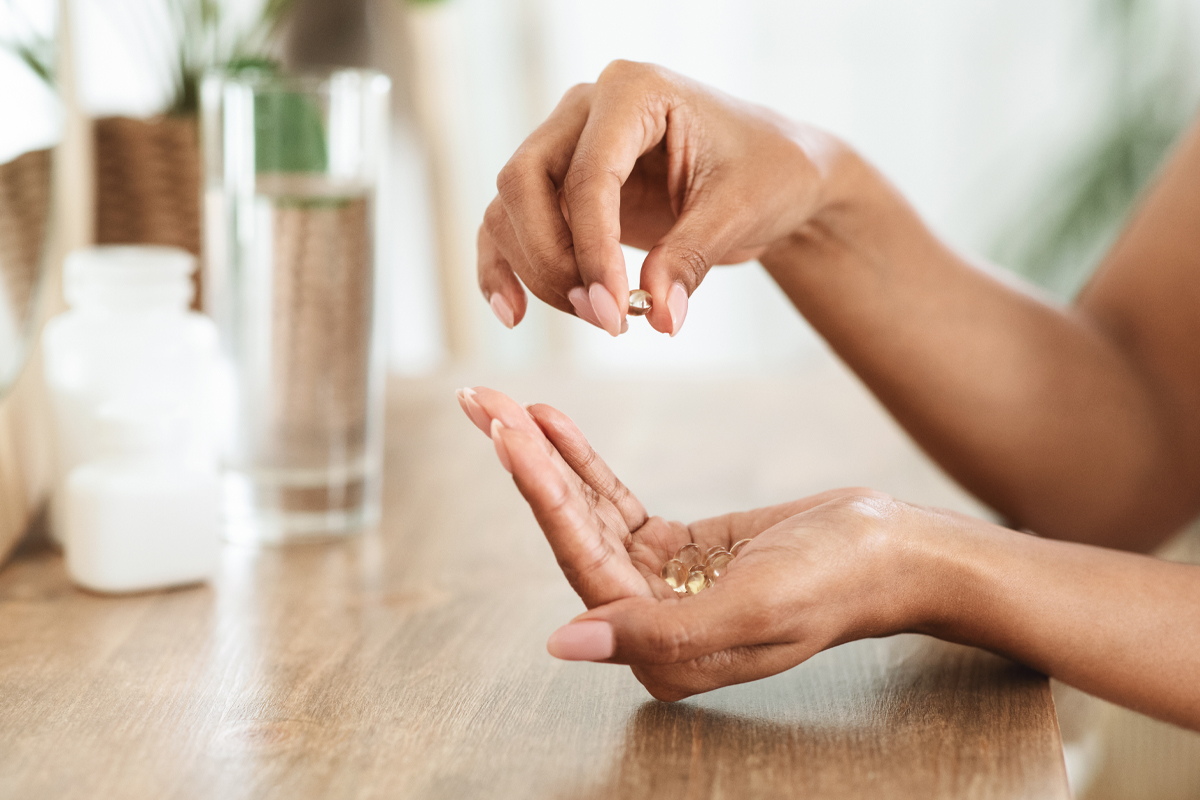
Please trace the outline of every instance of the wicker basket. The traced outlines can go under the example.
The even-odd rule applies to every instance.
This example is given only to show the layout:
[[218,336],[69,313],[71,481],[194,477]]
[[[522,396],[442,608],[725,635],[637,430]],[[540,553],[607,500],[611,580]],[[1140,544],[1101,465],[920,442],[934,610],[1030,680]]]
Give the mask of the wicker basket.
[[[98,244],[154,244],[180,247],[199,257],[201,249],[201,170],[197,120],[195,116],[160,116],[147,119],[109,117],[97,119],[94,124],[96,192],[95,239]],[[201,297],[200,273],[196,271],[196,308]]]
[[0,166],[0,276],[5,294],[21,327],[26,328],[34,308],[33,297],[38,278],[49,208],[51,173],[51,150],[39,150],[26,153]]

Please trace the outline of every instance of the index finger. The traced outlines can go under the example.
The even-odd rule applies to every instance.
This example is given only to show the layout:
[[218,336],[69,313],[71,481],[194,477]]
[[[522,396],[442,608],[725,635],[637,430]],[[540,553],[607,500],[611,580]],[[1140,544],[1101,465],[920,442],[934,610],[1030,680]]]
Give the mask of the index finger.
[[628,310],[629,285],[621,246],[620,204],[621,190],[639,158],[665,138],[670,100],[667,88],[655,67],[616,61],[606,69],[596,84],[589,114],[563,183],[577,265],[597,315],[614,336]]
[[529,136],[497,176],[499,197],[515,238],[527,261],[527,271],[520,276],[530,290],[543,299],[551,295],[558,297],[557,306],[564,311],[572,307],[568,297],[570,290],[580,284],[579,270],[576,264],[571,231],[563,215],[559,199],[559,186],[563,180],[580,134],[587,120],[592,86],[581,84],[569,90],[546,121]]

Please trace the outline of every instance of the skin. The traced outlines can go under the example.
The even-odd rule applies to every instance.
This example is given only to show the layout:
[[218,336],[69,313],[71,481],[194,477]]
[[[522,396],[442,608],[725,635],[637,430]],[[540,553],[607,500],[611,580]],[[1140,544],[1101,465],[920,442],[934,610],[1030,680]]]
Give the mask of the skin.
[[[656,697],[673,698],[783,670],[831,644],[910,629],[993,649],[1104,698],[1189,727],[1200,728],[1200,688],[1186,678],[1200,670],[1200,569],[1119,551],[1148,552],[1200,512],[1200,313],[1200,128],[1184,137],[1098,273],[1073,306],[1063,308],[963,257],[939,240],[885,178],[836,137],[733,99],[657,67],[616,61],[592,84],[576,87],[506,165],[480,234],[479,286],[505,324],[519,324],[527,305],[523,285],[546,302],[617,334],[622,326],[628,291],[619,243],[648,249],[639,284],[654,298],[649,320],[659,332],[678,333],[690,297],[713,265],[757,258],[798,308],[925,450],[961,483],[1014,524],[1044,539],[855,489],[689,526],[656,522],[625,550],[651,595],[631,591],[631,576],[603,597],[572,580],[591,609],[584,620],[610,625],[613,651],[600,659],[629,664]],[[560,415],[535,405],[536,432],[502,419],[495,436],[548,538],[580,537],[584,524],[551,519],[538,509],[569,495],[599,491],[562,447],[583,447],[561,431]],[[664,555],[661,528],[700,539],[724,523],[754,541],[720,585],[684,603],[654,594],[654,558],[635,555],[635,545]],[[750,593],[768,545],[793,576],[790,592]],[[562,636],[603,652],[605,630],[595,626]],[[560,554],[564,572],[609,573]],[[542,451],[565,483],[549,496],[552,472],[534,454]],[[483,410],[499,402],[481,392],[467,399]],[[621,516],[630,536],[653,524]]]

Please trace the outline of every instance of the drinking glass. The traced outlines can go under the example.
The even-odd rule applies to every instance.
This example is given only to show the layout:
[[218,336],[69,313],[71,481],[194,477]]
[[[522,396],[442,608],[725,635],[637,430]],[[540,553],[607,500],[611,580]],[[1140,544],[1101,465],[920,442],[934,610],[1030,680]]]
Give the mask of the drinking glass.
[[378,197],[386,152],[389,85],[387,77],[369,70],[337,69],[319,74],[289,75],[261,70],[209,74],[202,85],[202,142],[205,166],[205,247],[204,308],[217,320],[226,370],[228,423],[224,452],[225,526],[227,538],[240,543],[277,543],[350,533],[375,523],[379,517],[384,367]]

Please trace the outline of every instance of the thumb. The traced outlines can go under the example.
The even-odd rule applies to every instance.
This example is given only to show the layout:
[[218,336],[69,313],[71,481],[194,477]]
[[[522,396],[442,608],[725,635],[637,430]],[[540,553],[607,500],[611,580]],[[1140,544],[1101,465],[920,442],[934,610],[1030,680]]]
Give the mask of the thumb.
[[648,253],[641,270],[640,287],[652,296],[652,307],[646,318],[656,330],[674,336],[679,332],[687,315],[689,299],[711,268],[729,248],[727,229],[730,220],[720,219],[714,208],[693,207],[684,211],[673,226]]
[[669,664],[689,661],[730,648],[772,641],[776,632],[764,628],[764,614],[753,594],[718,585],[692,597],[661,599],[629,597],[592,609],[553,633],[546,645],[551,656],[565,660],[604,661],[623,664]]

